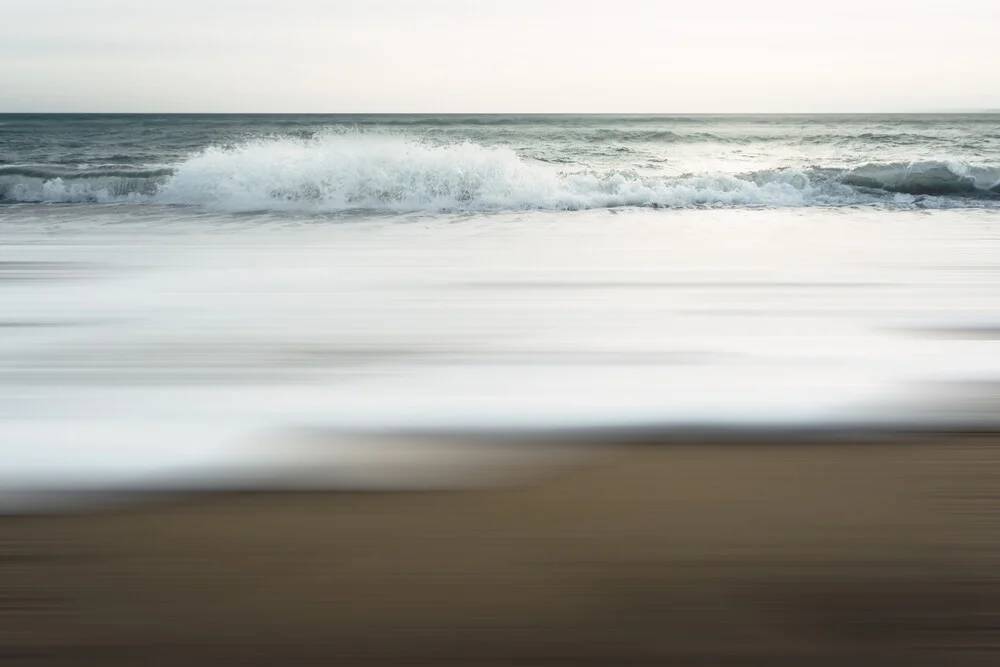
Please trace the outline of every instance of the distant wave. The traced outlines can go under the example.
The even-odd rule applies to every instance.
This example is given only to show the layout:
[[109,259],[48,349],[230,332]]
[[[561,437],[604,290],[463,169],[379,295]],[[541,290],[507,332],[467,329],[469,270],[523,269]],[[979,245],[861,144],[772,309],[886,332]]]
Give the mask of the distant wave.
[[910,163],[870,164],[847,172],[841,178],[842,182],[851,185],[917,195],[945,195],[1000,196],[1000,168],[970,165],[965,163],[949,161],[922,161]]
[[45,165],[13,165],[11,166],[0,166],[0,179],[7,177],[21,177],[45,180],[64,179],[91,179],[112,178],[135,179],[153,179],[170,175],[174,173],[173,168],[158,168],[146,169],[129,166],[105,165],[82,170],[56,167]]
[[0,199],[9,202],[126,202],[197,206],[226,211],[280,210],[322,212],[355,210],[408,211],[479,211],[541,209],[563,210],[627,206],[666,207],[717,206],[837,206],[882,203],[933,207],[994,205],[1000,201],[1000,168],[941,161],[871,164],[854,169],[767,170],[741,174],[701,174],[682,177],[646,176],[627,171],[575,173],[560,172],[554,165],[526,161],[507,148],[488,148],[475,144],[431,145],[392,135],[351,133],[302,138],[259,139],[228,148],[210,147],[169,169],[99,168],[83,171],[30,166],[0,167]]
[[668,130],[645,130],[610,128],[600,128],[588,131],[582,139],[592,143],[604,143],[609,141],[620,142],[656,143],[675,143],[690,142],[723,141],[720,137],[704,132],[679,133]]
[[150,202],[155,198],[160,188],[174,173],[173,169],[98,168],[81,170],[49,166],[25,166],[0,166],[0,201],[16,202],[69,203],[91,202],[95,203]]

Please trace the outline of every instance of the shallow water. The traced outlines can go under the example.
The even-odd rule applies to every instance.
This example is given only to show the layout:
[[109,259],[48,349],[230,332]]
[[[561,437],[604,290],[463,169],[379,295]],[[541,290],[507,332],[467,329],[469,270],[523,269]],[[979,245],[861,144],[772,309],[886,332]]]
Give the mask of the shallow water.
[[[990,422],[1000,368],[1000,215],[989,179],[998,173],[997,117],[658,119],[389,119],[369,120],[108,117],[34,120],[6,121],[0,226],[4,245],[0,262],[0,478],[21,485],[107,485],[213,467],[271,465],[282,433],[304,428],[345,432],[606,427],[898,425]],[[128,162],[154,175],[86,175],[102,161]],[[882,187],[848,183],[882,173]],[[74,176],[50,177],[56,164]]]

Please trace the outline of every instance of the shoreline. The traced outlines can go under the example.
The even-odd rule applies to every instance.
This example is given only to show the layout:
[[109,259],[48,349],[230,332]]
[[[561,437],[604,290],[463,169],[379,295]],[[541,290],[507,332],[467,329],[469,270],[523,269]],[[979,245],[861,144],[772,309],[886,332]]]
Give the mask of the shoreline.
[[154,502],[67,513],[0,517],[0,657],[9,665],[229,664],[518,665],[609,664],[754,665],[914,664],[993,665],[1000,637],[1000,434],[984,433],[769,435],[761,432],[734,439],[706,433],[655,438],[602,434],[578,444],[590,454],[596,441],[621,443],[599,447],[601,456],[558,466],[531,480],[493,488],[408,491],[230,491],[159,496]]

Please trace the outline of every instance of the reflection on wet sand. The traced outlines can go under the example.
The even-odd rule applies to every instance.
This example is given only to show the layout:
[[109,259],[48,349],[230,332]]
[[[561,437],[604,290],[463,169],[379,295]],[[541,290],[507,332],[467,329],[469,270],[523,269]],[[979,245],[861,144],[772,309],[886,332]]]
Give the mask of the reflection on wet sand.
[[[992,433],[762,433],[754,434],[624,434],[616,446],[612,434],[539,443],[561,453],[531,477],[513,476],[515,483],[412,491],[242,491],[156,495],[85,511],[3,517],[0,544],[0,652],[6,665],[246,664],[649,665],[990,665],[1000,647],[1000,439]],[[449,470],[468,480],[472,465]],[[482,441],[466,447],[488,453],[491,443]],[[496,461],[484,455],[479,469],[487,472]]]
[[85,208],[29,205],[7,209],[4,242],[19,261],[0,263],[0,661],[6,665],[398,665],[789,665],[994,665],[1000,643],[1000,567],[997,302],[1000,274],[991,262],[1000,250],[994,212],[861,209],[524,212],[461,216],[225,215],[187,208],[93,204]]

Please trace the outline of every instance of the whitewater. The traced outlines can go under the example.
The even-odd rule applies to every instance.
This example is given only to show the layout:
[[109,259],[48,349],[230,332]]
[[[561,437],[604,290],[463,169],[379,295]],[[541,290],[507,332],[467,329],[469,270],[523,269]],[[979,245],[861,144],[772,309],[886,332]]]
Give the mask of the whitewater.
[[300,433],[366,434],[620,427],[927,427],[995,423],[1000,366],[1000,114],[887,116],[529,116],[3,115],[0,124],[0,511],[44,489],[106,488],[175,480],[178,471],[239,469],[249,476],[274,468],[282,447]]
[[[774,120],[717,120],[715,128],[690,127],[695,122],[625,118],[568,119],[564,128],[552,117],[495,120],[493,125],[469,122],[446,125],[415,117],[409,125],[334,119],[282,134],[274,118],[253,134],[254,116],[239,133],[225,124],[218,133],[209,132],[220,120],[181,116],[172,131],[180,135],[156,151],[141,143],[147,127],[129,142],[100,137],[102,151],[44,154],[35,136],[14,137],[0,167],[0,201],[11,203],[137,203],[200,207],[223,212],[278,211],[319,213],[353,211],[426,212],[532,210],[573,210],[618,207],[776,206],[780,207],[879,205],[928,208],[995,207],[1000,196],[1000,145],[995,134],[965,137],[930,126],[892,132],[876,123],[830,122],[816,129],[817,118],[788,124],[789,133],[774,133]],[[126,123],[121,118],[103,117],[91,122]],[[89,122],[84,118],[64,121],[70,126]],[[928,122],[918,117],[892,124]],[[678,131],[655,128],[670,125]]]

